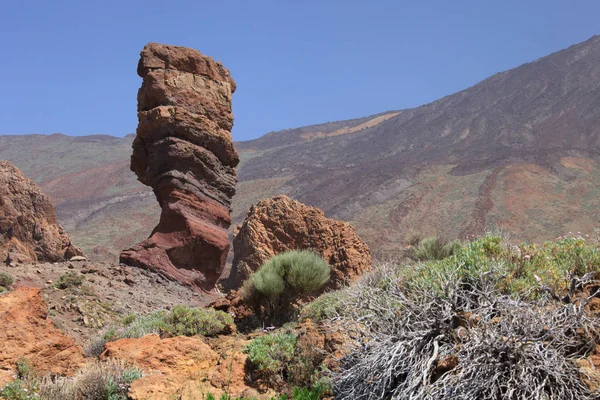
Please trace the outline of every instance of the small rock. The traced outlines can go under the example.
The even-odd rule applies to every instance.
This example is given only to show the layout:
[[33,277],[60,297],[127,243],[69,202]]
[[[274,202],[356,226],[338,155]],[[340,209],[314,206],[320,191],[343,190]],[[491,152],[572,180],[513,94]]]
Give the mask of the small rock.
[[37,270],[35,271],[37,274],[41,274],[43,272],[39,269],[35,269]]
[[89,319],[87,315],[84,315],[83,318],[83,322],[85,326],[88,326],[89,324]]
[[74,269],[75,268],[73,264],[69,263],[68,265],[68,269]]
[[49,285],[53,283],[53,281],[51,280],[46,281],[46,284],[50,284]]
[[[128,285],[131,286],[132,286],[136,283],[135,282],[131,276],[126,276],[123,282]],[[133,294],[132,292],[131,294]]]
[[82,256],[75,256],[70,258],[70,261],[87,261],[87,258]]

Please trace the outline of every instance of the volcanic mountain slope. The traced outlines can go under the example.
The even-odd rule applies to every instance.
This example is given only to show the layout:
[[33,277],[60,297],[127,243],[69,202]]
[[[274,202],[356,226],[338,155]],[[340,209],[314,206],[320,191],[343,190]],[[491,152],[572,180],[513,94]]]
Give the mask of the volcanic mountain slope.
[[[587,233],[600,224],[600,181],[600,35],[587,41],[509,71],[499,73],[465,90],[414,109],[391,111],[368,117],[270,133],[256,140],[235,143],[242,159],[238,169],[240,180],[234,202],[234,223],[239,223],[251,204],[264,198],[282,193],[308,204],[322,208],[328,217],[351,221],[376,254],[395,250],[409,232],[416,231],[462,237],[498,229],[518,240],[540,241],[572,231]],[[137,182],[128,167],[132,136],[121,139],[102,136],[72,138],[60,135],[36,136],[0,137],[0,158],[8,159],[39,183],[44,191],[54,199],[60,220],[75,242],[91,255],[113,254],[148,235],[159,215],[159,209],[147,188]]]

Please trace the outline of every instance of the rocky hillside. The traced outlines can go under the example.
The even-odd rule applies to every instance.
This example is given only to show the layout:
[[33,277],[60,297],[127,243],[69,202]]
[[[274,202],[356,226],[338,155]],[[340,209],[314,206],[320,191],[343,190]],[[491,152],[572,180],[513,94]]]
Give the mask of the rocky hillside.
[[[516,240],[545,240],[570,231],[588,233],[600,224],[600,167],[598,158],[600,125],[600,35],[586,41],[509,71],[499,73],[470,88],[418,108],[388,112],[368,117],[270,133],[256,140],[235,144],[240,156],[238,193],[234,199],[234,223],[239,223],[250,205],[263,198],[282,193],[324,210],[327,217],[351,221],[376,254],[394,252],[408,233],[415,230],[461,237],[499,229]],[[61,135],[39,136],[0,136],[0,158],[10,160],[41,185],[42,189],[54,199],[60,220],[74,239],[91,256],[112,255],[145,237],[158,220],[159,209],[150,191],[136,181],[128,166],[132,137],[119,138],[96,136],[72,138]]]

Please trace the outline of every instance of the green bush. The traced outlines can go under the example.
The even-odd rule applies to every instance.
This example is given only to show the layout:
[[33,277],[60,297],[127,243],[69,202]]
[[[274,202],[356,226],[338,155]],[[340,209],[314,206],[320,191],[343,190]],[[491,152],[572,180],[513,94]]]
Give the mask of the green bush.
[[4,385],[0,390],[0,397],[7,400],[22,400],[39,399],[39,395],[37,393],[37,387],[28,382],[18,379]]
[[267,262],[245,282],[242,292],[246,300],[252,305],[259,316],[263,316],[270,322],[287,320],[294,311],[294,304],[299,298],[313,293],[320,289],[329,281],[331,269],[322,257],[310,251],[288,251],[275,256]]
[[14,280],[12,276],[6,273],[2,272],[0,272],[0,287],[2,287],[6,289],[10,289],[10,288],[14,282]]
[[222,311],[212,309],[192,308],[179,305],[174,307],[172,311],[164,315],[164,323],[161,327],[162,330],[174,336],[193,336],[197,335],[208,336],[214,336],[228,332],[231,328],[233,321],[232,316]]
[[259,337],[250,342],[245,349],[244,352],[248,354],[248,360],[251,366],[252,372],[256,373],[256,378],[263,379],[269,383],[275,385],[281,385],[285,380],[285,374],[293,358],[296,345],[296,335],[289,333],[282,333],[278,334],[272,334]]
[[67,272],[59,277],[59,278],[55,284],[55,287],[59,289],[64,289],[76,287],[80,287],[83,283],[85,279],[84,276],[73,272]]
[[457,241],[453,241],[449,242],[436,236],[432,237],[428,237],[418,240],[417,244],[412,247],[409,254],[412,259],[419,261],[440,260],[448,257],[454,254],[460,247],[460,243]]
[[24,357],[20,357],[17,361],[15,367],[17,374],[17,379],[25,379],[33,377],[36,375],[35,369],[31,363],[30,360]]
[[301,318],[309,318],[316,322],[331,318],[343,309],[343,304],[342,300],[346,298],[347,294],[343,291],[334,291],[332,292],[324,293],[308,304],[303,307],[300,314]]

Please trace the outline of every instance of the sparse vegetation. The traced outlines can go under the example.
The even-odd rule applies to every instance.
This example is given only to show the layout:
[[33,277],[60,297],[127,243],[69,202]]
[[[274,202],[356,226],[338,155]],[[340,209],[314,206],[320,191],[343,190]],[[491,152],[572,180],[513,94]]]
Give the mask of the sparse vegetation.
[[126,367],[122,361],[108,360],[87,365],[73,379],[60,377],[55,378],[49,377],[39,378],[35,373],[28,373],[23,375],[19,372],[18,379],[4,386],[0,391],[0,395],[9,400],[43,399],[48,400],[77,400],[81,399],[96,400],[128,400],[127,392],[132,382],[142,376],[141,369]]
[[277,333],[259,337],[253,340],[245,349],[254,374],[253,379],[259,378],[267,380],[272,385],[281,386],[285,379],[287,370],[293,358],[296,344],[296,336],[291,333]]
[[342,291],[335,291],[322,294],[313,301],[303,307],[300,314],[300,318],[309,318],[316,322],[330,318],[336,315],[340,311],[340,308],[344,306],[343,299],[346,295],[346,293]]
[[194,308],[178,305],[170,311],[158,311],[146,316],[138,316],[131,314],[125,317],[120,324],[109,328],[101,335],[91,340],[85,347],[85,351],[88,356],[97,357],[104,351],[105,342],[113,341],[124,338],[138,338],[153,333],[161,335],[168,334],[172,336],[193,336],[197,335],[212,336],[229,333],[233,326],[233,318],[227,313],[212,309]]
[[457,241],[448,241],[439,237],[434,236],[422,238],[419,236],[412,236],[409,238],[411,246],[409,253],[410,258],[416,261],[420,261],[441,260],[454,254],[460,247],[460,243]]
[[249,377],[250,381],[262,381],[272,387],[280,390],[291,391],[293,387],[310,388],[305,390],[295,390],[293,399],[305,397],[295,397],[318,393],[319,396],[330,391],[330,381],[324,376],[325,370],[321,365],[324,356],[316,349],[306,344],[301,344],[294,333],[275,333],[259,337],[250,342],[244,351],[248,354],[248,360],[251,372]]
[[595,399],[599,395],[582,382],[582,374],[575,361],[590,354],[596,347],[596,339],[600,331],[600,323],[585,307],[597,293],[600,260],[597,249],[578,237],[563,238],[540,246],[528,245],[513,247],[503,245],[501,237],[487,236],[458,247],[448,258],[418,263],[412,266],[386,268],[387,273],[373,280],[363,279],[360,284],[345,290],[347,296],[341,297],[344,305],[336,310],[337,321],[347,330],[358,332],[363,337],[355,351],[343,360],[341,368],[333,377],[336,398],[346,399],[368,398],[453,399]]
[[0,293],[4,292],[5,290],[9,290],[10,288],[14,282],[14,278],[10,275],[6,273],[2,272],[0,272]]
[[330,279],[330,266],[318,255],[309,251],[289,251],[279,254],[268,261],[246,281],[242,290],[244,297],[254,308],[257,315],[264,317],[269,322],[282,322],[288,320],[295,310],[294,306],[296,301],[303,296],[311,294],[322,288]]
[[59,289],[65,289],[79,287],[84,283],[85,277],[82,275],[70,271],[60,276],[54,286]]

